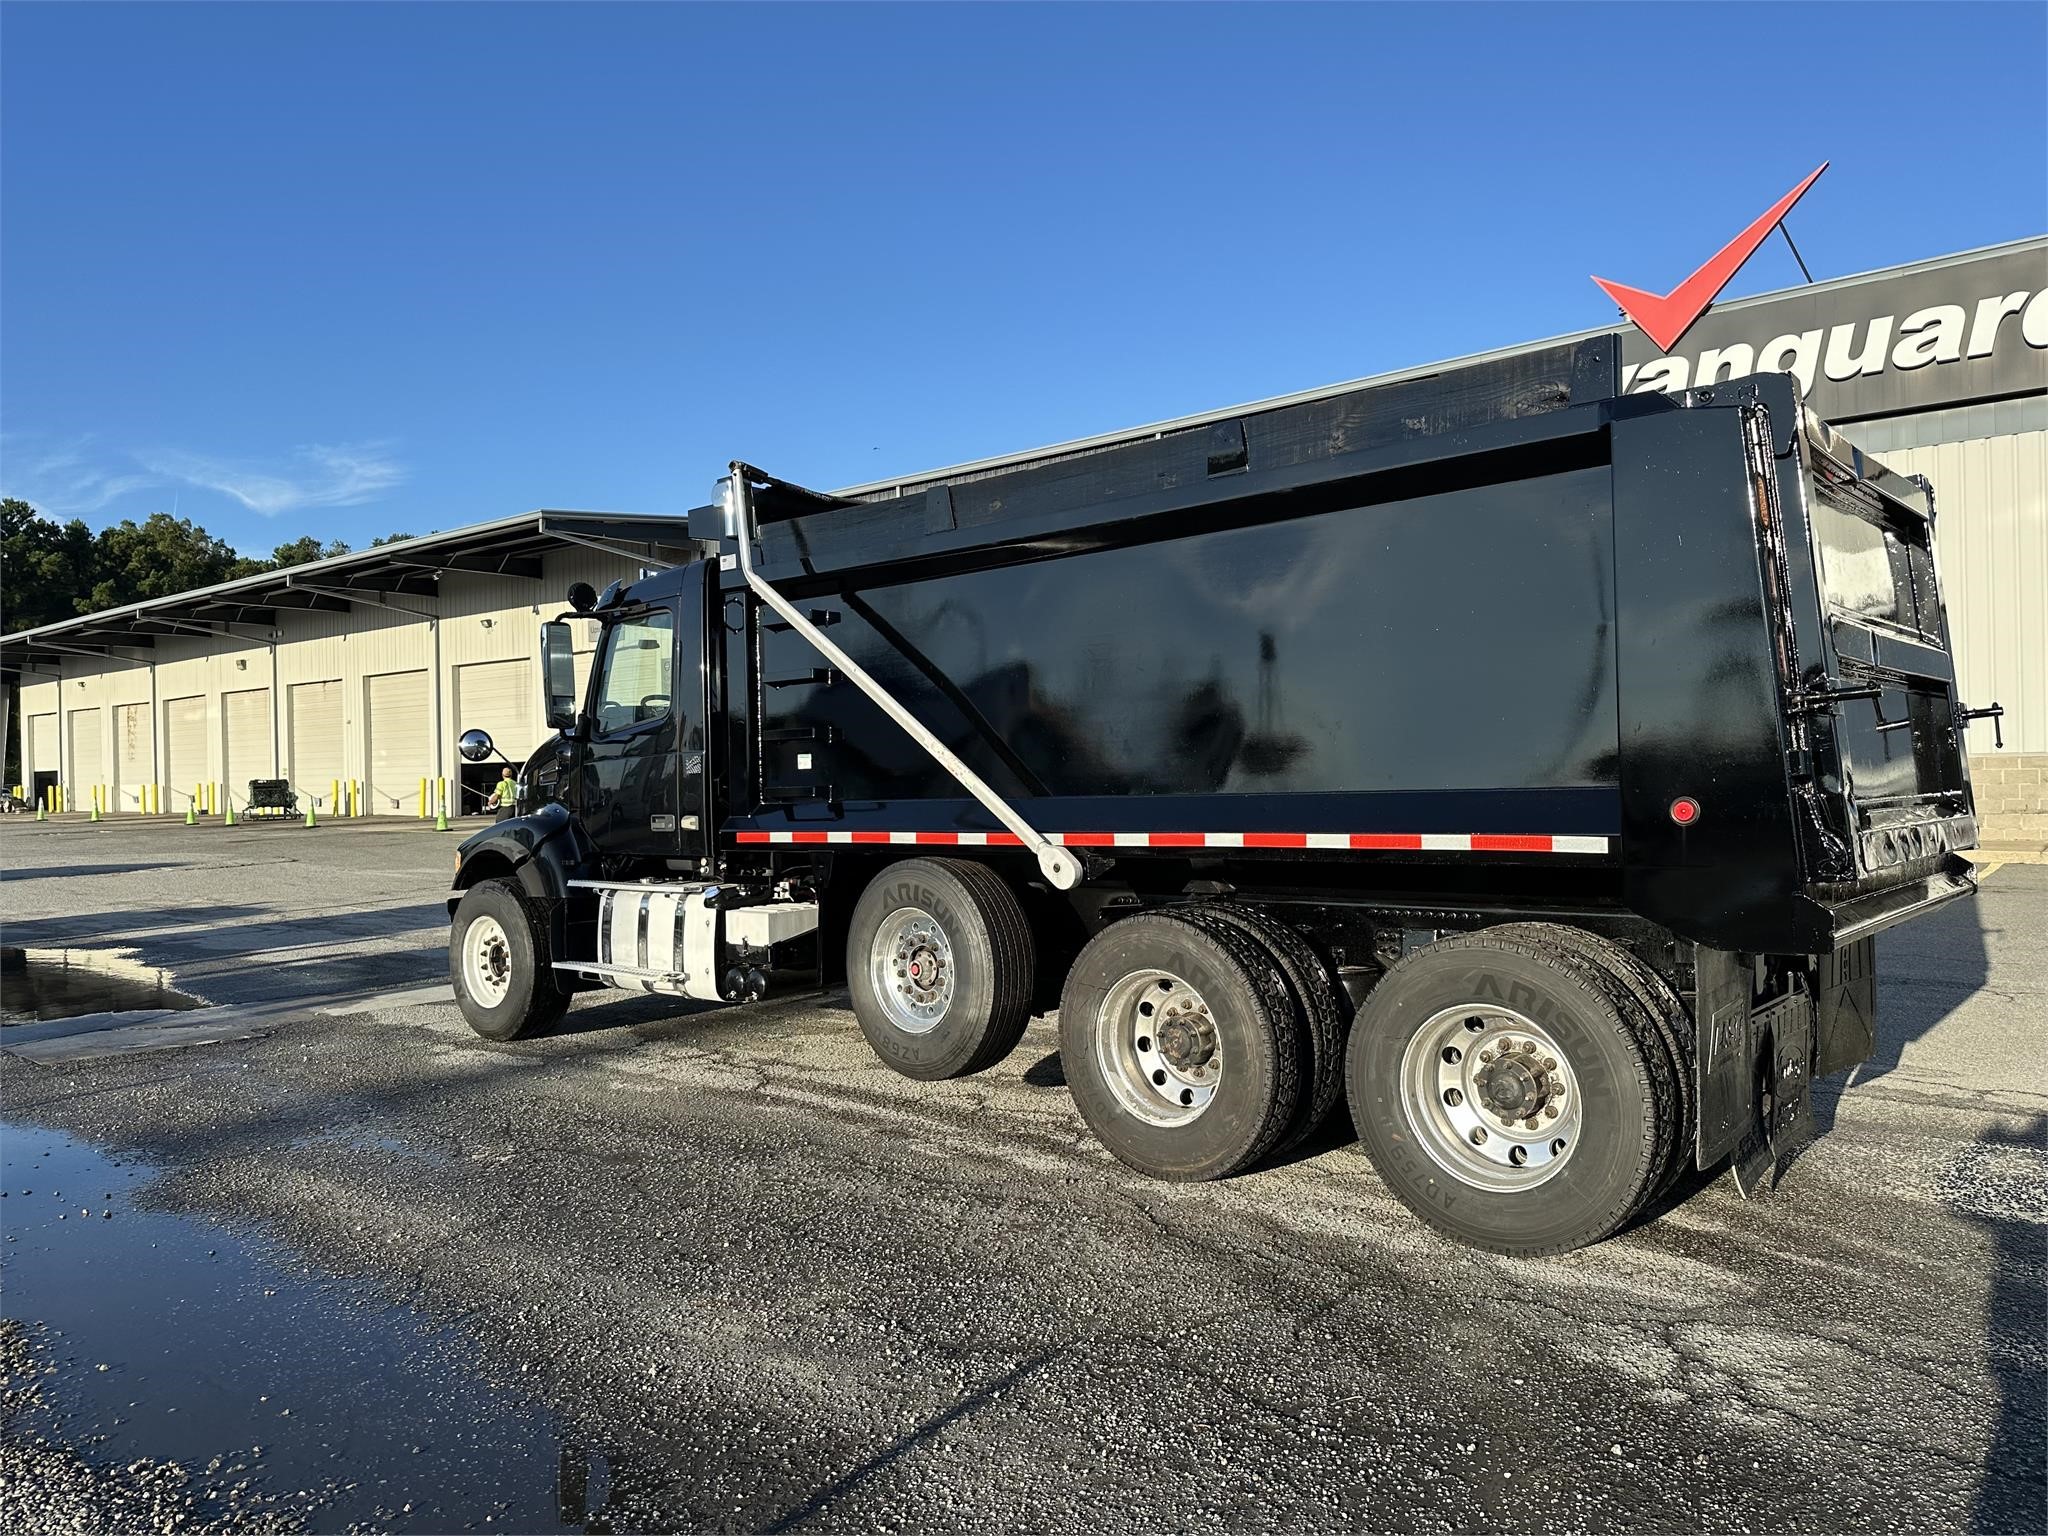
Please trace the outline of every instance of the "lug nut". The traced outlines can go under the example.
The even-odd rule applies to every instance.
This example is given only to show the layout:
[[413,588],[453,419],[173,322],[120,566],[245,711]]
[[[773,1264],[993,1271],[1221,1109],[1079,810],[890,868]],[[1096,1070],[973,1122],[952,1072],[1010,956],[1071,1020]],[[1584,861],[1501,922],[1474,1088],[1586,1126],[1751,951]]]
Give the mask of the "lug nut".
[[1552,1105],[1546,1105],[1543,1112],[1546,1118],[1554,1119],[1558,1116],[1559,1112],[1556,1106]]
[[1546,1056],[1543,1061],[1543,1065],[1546,1072],[1556,1070],[1558,1065],[1556,1059],[1551,1057]]
[[1538,1048],[1533,1041],[1526,1041],[1522,1043],[1520,1048],[1523,1054],[1534,1056],[1537,1052]]
[[1491,1062],[1494,1058],[1494,1052],[1490,1049],[1483,1049],[1480,1054],[1480,1058],[1482,1062]]

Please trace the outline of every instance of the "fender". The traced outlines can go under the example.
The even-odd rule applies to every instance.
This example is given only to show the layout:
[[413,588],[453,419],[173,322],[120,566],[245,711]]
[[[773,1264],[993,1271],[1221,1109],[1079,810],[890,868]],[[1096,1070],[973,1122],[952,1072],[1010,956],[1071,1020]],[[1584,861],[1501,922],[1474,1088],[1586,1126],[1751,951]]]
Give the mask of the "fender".
[[451,920],[465,890],[485,879],[509,877],[548,914],[551,944],[557,956],[568,954],[569,880],[584,877],[592,863],[592,851],[574,816],[558,803],[547,803],[531,814],[497,823],[467,838],[457,849],[457,871],[445,903]]

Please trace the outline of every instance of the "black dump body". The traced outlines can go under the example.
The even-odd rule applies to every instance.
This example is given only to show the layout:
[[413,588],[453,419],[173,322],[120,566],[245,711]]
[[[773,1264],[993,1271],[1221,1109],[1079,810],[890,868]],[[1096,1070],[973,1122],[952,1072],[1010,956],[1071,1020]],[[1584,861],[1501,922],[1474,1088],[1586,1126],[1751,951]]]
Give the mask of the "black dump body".
[[[1805,413],[1790,378],[1773,374],[1672,397],[1618,394],[1616,340],[1606,338],[1264,410],[1198,427],[849,501],[755,476],[760,570],[1041,830],[1112,860],[1117,881],[1177,888],[1189,881],[1434,908],[1624,911],[1729,951],[1823,954],[1969,888],[1957,849],[1974,843],[1971,795],[1930,543],[1929,493],[1867,461]],[[749,593],[728,560],[708,684],[727,717],[711,820],[723,849],[1013,842],[952,777]],[[691,531],[720,538],[720,509],[704,509]]]

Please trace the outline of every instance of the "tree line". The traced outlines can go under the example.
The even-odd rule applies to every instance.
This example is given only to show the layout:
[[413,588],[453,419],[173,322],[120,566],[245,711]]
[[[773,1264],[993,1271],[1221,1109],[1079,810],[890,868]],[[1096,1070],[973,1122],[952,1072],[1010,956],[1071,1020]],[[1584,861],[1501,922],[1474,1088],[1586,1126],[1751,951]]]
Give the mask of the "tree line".
[[[126,519],[95,532],[80,518],[58,523],[22,499],[0,499],[0,631],[15,632],[110,608],[351,552],[349,544],[306,536],[277,545],[269,558],[248,558],[191,520],[157,511],[140,522]],[[376,547],[413,537],[403,532],[371,539]]]

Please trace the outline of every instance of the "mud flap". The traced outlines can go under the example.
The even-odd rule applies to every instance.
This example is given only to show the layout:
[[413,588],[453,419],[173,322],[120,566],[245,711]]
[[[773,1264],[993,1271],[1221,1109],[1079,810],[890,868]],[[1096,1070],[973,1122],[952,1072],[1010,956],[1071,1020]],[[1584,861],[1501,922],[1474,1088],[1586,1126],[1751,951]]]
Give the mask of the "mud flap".
[[1747,956],[1699,945],[1696,949],[1695,1023],[1697,1044],[1699,1117],[1695,1164],[1704,1171],[1731,1157],[1738,1188],[1746,1197],[1774,1179],[1783,1162],[1815,1135],[1811,1093],[1816,1011],[1813,996],[1801,985],[1759,1008],[1752,1008],[1752,964]]
[[1819,957],[1816,980],[1816,1054],[1814,1074],[1818,1078],[1865,1062],[1875,1050],[1876,985],[1875,963],[1876,937],[1855,942],[1834,953]]
[[1816,1133],[1812,1104],[1810,1066],[1813,1060],[1815,1010],[1812,997],[1801,985],[1752,1014],[1749,1027],[1759,1069],[1752,1132],[1735,1151],[1733,1170],[1738,1189],[1746,1197],[1772,1184],[1790,1156],[1813,1139]]

